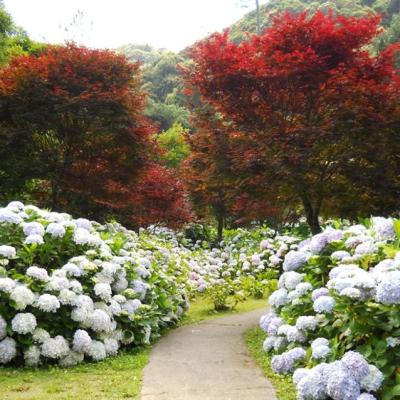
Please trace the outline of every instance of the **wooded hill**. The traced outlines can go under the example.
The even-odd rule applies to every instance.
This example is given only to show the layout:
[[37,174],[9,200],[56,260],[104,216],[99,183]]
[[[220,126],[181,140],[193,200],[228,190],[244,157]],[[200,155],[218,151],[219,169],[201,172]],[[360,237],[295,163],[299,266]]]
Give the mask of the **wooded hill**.
[[[180,75],[175,65],[187,61],[187,48],[177,54],[164,49],[155,49],[149,45],[129,44],[116,49],[127,56],[130,60],[143,62],[143,75],[144,87],[149,94],[149,100],[146,113],[159,127],[160,132],[169,129],[176,121],[185,127],[189,127],[189,112],[186,106],[184,97],[180,93],[182,86]],[[274,16],[278,13],[286,11],[295,12],[306,10],[313,12],[317,10],[327,11],[331,9],[347,16],[351,15],[358,16],[380,13],[382,17],[382,26],[385,30],[374,45],[374,51],[379,51],[388,43],[392,43],[400,40],[400,0],[338,0],[334,1],[312,0],[270,0],[269,3],[260,7],[260,15],[261,29],[267,28]],[[229,27],[231,41],[239,42],[246,38],[246,34],[251,34],[257,32],[256,11],[251,11],[241,19]]]

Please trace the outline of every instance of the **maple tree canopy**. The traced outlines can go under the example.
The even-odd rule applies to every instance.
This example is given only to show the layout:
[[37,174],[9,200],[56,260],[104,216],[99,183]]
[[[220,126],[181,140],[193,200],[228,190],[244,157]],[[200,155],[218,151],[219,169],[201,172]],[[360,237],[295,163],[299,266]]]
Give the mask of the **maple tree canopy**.
[[[299,14],[284,14],[276,17],[271,27],[262,34],[251,36],[248,40],[238,44],[229,41],[227,32],[215,34],[192,49],[193,65],[184,71],[188,89],[201,95],[202,101],[211,105],[233,124],[233,128],[245,134],[240,163],[249,163],[249,174],[257,162],[264,173],[264,185],[275,185],[287,193],[294,193],[302,204],[309,223],[314,233],[319,231],[318,216],[323,209],[345,216],[353,216],[360,212],[389,212],[397,207],[399,195],[398,175],[391,172],[395,164],[395,146],[380,146],[381,152],[372,156],[371,151],[378,143],[399,142],[399,77],[395,64],[396,44],[373,56],[366,47],[379,32],[379,15],[356,18],[318,12],[311,16],[304,12]],[[385,181],[378,192],[375,178],[379,172]],[[361,199],[358,203],[350,205],[355,198]],[[361,192],[368,195],[360,198]]]

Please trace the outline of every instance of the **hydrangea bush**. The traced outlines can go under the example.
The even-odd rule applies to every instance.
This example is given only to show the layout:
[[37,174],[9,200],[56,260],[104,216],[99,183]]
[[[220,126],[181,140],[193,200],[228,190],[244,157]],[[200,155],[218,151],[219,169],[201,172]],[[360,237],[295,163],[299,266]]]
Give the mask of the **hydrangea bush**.
[[290,250],[284,257],[277,290],[268,298],[273,311],[261,318],[260,326],[268,335],[264,343],[264,350],[273,354],[271,367],[278,373],[292,373],[299,400],[333,399],[338,400],[370,400],[377,399],[388,400],[400,397],[400,373],[398,366],[400,349],[400,221],[376,217],[360,225],[339,225],[327,227],[323,232],[305,241],[298,243],[297,249]]
[[86,359],[97,361],[116,354],[121,347],[144,344],[159,334],[160,330],[177,322],[187,306],[186,295],[187,269],[179,261],[183,249],[173,240],[162,246],[144,234],[140,236],[116,223],[103,225],[82,218],[74,219],[68,214],[51,212],[17,202],[13,202],[0,210],[0,364],[10,364],[36,366],[43,364],[75,365]]

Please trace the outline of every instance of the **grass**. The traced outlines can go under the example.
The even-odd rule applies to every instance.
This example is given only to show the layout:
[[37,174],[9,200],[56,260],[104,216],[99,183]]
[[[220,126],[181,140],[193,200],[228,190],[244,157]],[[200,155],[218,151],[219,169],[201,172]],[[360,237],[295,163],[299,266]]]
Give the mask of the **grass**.
[[[9,400],[93,400],[119,400],[128,399],[135,400],[139,399],[141,386],[142,372],[149,359],[150,347],[123,352],[114,358],[110,358],[98,363],[85,363],[73,368],[65,369],[54,367],[34,369],[30,368],[16,368],[0,367],[0,399]],[[231,314],[249,311],[266,306],[266,301],[250,299],[238,305],[237,309],[233,311],[219,312],[212,311],[213,306],[209,299],[201,297],[191,303],[189,311],[180,324],[192,324],[206,319],[210,319]]]
[[148,360],[149,348],[144,348],[124,352],[117,356],[98,363],[92,363],[82,364],[76,367],[68,369],[63,369],[55,367],[35,369],[22,368],[0,368],[0,398],[10,400],[77,400],[86,399],[91,400],[138,399],[141,383],[142,371]]
[[196,323],[207,319],[207,320],[224,316],[229,315],[242,313],[252,311],[256,309],[262,308],[266,308],[267,304],[265,299],[256,299],[250,298],[243,302],[238,304],[234,310],[222,311],[218,312],[213,309],[213,305],[212,301],[208,298],[204,296],[201,296],[196,299],[190,303],[190,307],[189,311],[182,320],[180,324],[184,325]]
[[259,328],[254,328],[247,332],[246,337],[246,343],[250,352],[263,370],[266,377],[271,381],[274,386],[278,400],[296,400],[296,393],[295,388],[292,382],[291,376],[276,374],[270,367],[271,356],[262,350],[263,341],[265,340],[265,333]]

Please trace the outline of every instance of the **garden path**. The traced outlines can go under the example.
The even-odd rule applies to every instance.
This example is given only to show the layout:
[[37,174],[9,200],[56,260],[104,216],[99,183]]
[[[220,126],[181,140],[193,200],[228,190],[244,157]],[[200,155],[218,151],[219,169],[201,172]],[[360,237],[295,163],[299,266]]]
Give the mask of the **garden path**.
[[251,312],[214,319],[176,329],[158,342],[152,351],[149,362],[144,371],[142,394],[141,400],[276,400],[272,385],[263,375],[261,370],[247,351],[244,338],[245,332],[255,326],[265,310],[257,310]]

